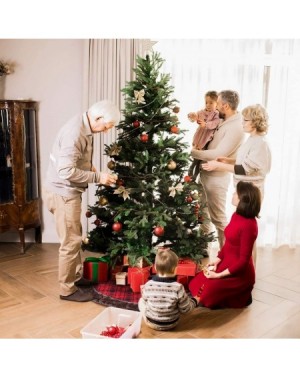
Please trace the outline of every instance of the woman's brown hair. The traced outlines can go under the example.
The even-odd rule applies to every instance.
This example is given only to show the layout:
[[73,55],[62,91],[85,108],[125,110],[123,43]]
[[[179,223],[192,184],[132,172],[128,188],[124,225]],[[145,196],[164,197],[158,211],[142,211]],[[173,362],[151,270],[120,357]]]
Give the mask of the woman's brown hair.
[[250,182],[241,181],[237,183],[236,191],[239,199],[239,202],[236,209],[236,213],[247,218],[252,218],[259,217],[259,213],[261,208],[261,194],[259,188],[254,185]]

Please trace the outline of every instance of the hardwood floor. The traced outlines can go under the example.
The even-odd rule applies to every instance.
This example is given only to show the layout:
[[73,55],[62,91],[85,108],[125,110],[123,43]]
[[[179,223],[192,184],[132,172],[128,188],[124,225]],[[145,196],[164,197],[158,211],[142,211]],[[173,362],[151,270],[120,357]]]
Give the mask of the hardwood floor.
[[[18,243],[0,243],[0,339],[81,339],[80,330],[105,308],[93,302],[78,303],[59,300],[57,274],[57,244],[33,244],[28,247],[25,254],[20,254],[20,248]],[[167,332],[160,332],[148,329],[143,323],[139,339],[200,339],[204,338],[223,339],[278,339],[282,338],[295,339],[300,338],[300,249],[290,249],[282,247],[274,250],[266,248],[258,250],[257,267],[257,277],[253,295],[253,304],[247,308],[243,309],[210,310],[202,308],[196,308],[193,312],[182,317],[179,325],[175,330]],[[84,251],[83,258],[92,254]]]

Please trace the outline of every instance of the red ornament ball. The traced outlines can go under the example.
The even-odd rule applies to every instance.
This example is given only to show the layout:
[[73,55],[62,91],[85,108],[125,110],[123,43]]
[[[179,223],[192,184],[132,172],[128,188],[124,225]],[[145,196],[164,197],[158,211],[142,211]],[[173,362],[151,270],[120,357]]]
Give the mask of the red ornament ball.
[[98,226],[101,224],[101,220],[97,218],[94,222],[95,225]]
[[140,126],[140,122],[137,120],[136,120],[133,122],[133,126],[136,128],[138,128]]
[[173,125],[170,129],[171,133],[173,133],[178,134],[179,132],[179,127],[175,125]]
[[114,326],[115,325],[111,326],[107,326],[106,329],[101,332],[100,335],[103,336],[115,338],[117,338],[121,337],[126,330],[124,327]]
[[86,217],[89,218],[93,215],[91,211],[87,211],[86,213]]
[[116,184],[118,186],[124,186],[124,180],[120,179],[117,179]]
[[160,226],[156,226],[154,229],[154,231],[153,231],[155,235],[159,237],[164,235],[164,227]]
[[192,180],[190,176],[188,175],[184,177],[184,181],[186,182],[190,182]]
[[186,196],[186,201],[187,203],[191,203],[193,200],[194,199],[190,196],[188,196],[187,198]]
[[122,229],[122,223],[118,222],[115,222],[112,226],[113,231],[118,232],[120,232]]
[[146,143],[147,142],[149,138],[148,134],[143,134],[140,136],[140,140],[144,143]]

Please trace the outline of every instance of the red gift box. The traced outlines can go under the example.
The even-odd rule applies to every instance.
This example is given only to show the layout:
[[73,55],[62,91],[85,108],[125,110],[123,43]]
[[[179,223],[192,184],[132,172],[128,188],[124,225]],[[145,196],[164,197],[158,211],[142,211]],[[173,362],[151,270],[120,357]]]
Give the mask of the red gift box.
[[108,281],[109,275],[109,267],[108,260],[107,256],[104,256],[99,258],[93,257],[87,257],[84,262],[83,265],[83,277],[95,283],[106,282]]
[[141,291],[140,286],[144,284],[148,281],[150,274],[150,266],[144,268],[134,267],[130,267],[128,268],[128,272],[127,281],[131,288],[133,292],[137,292],[138,293]]
[[186,276],[195,276],[196,272],[197,264],[193,261],[189,259],[179,259],[176,272],[177,275]]

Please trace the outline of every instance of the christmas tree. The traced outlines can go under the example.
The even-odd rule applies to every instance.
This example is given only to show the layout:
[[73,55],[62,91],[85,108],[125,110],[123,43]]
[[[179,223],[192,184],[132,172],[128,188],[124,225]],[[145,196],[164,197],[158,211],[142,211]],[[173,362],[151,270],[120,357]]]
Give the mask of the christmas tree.
[[145,58],[137,56],[137,67],[134,69],[136,80],[128,82],[123,90],[125,108],[122,112],[124,118],[117,127],[119,131],[118,140],[110,145],[105,145],[105,152],[111,160],[107,164],[108,168],[118,176],[116,187],[98,185],[96,195],[99,200],[94,206],[89,206],[86,217],[96,216],[94,223],[96,227],[90,231],[83,243],[84,249],[106,253],[114,260],[119,256],[128,255],[130,265],[134,265],[142,258],[149,263],[153,263],[157,246],[171,247],[179,257],[188,257],[198,262],[202,259],[208,243],[214,240],[214,233],[204,234],[200,227],[201,223],[207,221],[204,217],[199,185],[186,173],[191,161],[187,144],[183,142],[184,130],[180,130],[177,114],[180,110],[177,100],[171,98],[174,89],[169,83],[171,75],[161,73],[160,69],[164,61],[159,54],[155,52]]

